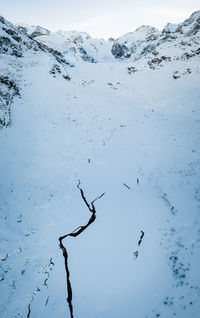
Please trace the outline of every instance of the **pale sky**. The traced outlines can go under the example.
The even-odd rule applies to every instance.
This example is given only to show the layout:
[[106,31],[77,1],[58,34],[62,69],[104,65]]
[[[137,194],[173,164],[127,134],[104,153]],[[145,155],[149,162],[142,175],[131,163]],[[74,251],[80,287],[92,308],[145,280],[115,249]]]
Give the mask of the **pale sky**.
[[1,4],[0,11],[7,19],[13,23],[22,22],[29,24],[42,26],[53,31],[57,31],[58,29],[84,31],[95,37],[100,37],[107,38],[112,37],[116,38],[126,33],[133,31],[138,27],[142,25],[151,25],[162,29],[167,22],[176,23],[181,22],[188,17],[193,12],[200,9],[200,5],[199,0],[131,0],[70,0],[1,0]]

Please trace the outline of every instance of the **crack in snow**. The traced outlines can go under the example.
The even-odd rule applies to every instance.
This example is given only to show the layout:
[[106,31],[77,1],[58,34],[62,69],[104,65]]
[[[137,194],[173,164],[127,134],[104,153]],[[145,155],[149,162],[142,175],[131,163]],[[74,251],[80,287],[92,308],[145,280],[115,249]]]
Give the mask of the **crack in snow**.
[[65,267],[67,283],[67,291],[68,295],[67,300],[70,312],[70,317],[73,318],[74,316],[73,312],[72,295],[72,288],[70,278],[70,273],[68,263],[68,255],[67,250],[63,244],[62,242],[67,236],[75,237],[79,235],[95,221],[96,217],[96,209],[94,205],[94,202],[102,197],[105,193],[105,192],[96,198],[89,204],[84,194],[84,192],[80,186],[80,179],[77,187],[80,191],[81,196],[84,202],[89,210],[92,214],[87,224],[85,225],[80,226],[70,233],[67,234],[63,236],[59,237],[60,247],[61,251],[62,250],[65,263]]

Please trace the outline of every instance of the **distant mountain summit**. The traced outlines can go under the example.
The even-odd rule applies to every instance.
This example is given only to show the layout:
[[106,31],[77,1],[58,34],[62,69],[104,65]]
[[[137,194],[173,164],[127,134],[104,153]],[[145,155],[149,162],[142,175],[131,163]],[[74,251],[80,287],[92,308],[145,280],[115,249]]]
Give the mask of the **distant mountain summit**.
[[152,52],[165,41],[171,41],[179,39],[196,35],[199,35],[200,25],[200,11],[196,11],[191,16],[182,23],[178,24],[172,24],[168,23],[164,28],[162,32],[155,28],[150,26],[142,26],[137,29],[133,32],[127,34],[115,40],[111,50],[115,58],[120,59],[127,59],[131,58],[134,60],[138,59],[144,54]]
[[16,24],[16,26],[18,29],[19,30],[32,38],[34,38],[41,35],[48,35],[52,33],[52,32],[40,26],[33,26],[26,24]]
[[133,32],[128,33],[119,38],[115,40],[111,50],[114,57],[120,59],[129,58],[132,56],[136,57],[137,56],[141,53],[145,46],[146,46],[150,43],[154,43],[159,37],[161,33],[159,30],[153,27],[149,26],[142,26],[138,28]]

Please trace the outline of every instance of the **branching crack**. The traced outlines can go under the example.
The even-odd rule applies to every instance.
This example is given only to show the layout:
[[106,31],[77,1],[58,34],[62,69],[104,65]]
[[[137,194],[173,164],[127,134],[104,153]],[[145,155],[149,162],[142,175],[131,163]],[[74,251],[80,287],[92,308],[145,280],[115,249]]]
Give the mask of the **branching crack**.
[[94,205],[94,202],[102,197],[105,193],[104,193],[97,197],[90,203],[88,203],[83,190],[80,186],[80,179],[77,186],[77,187],[80,191],[81,196],[84,202],[89,210],[92,214],[88,221],[86,225],[83,225],[78,227],[73,231],[72,232],[60,237],[59,236],[60,248],[62,250],[65,264],[66,277],[67,283],[67,293],[68,295],[67,300],[70,312],[70,317],[72,318],[74,317],[73,313],[72,294],[72,288],[70,280],[70,273],[68,263],[68,255],[67,250],[63,244],[63,239],[64,239],[69,236],[73,237],[77,237],[79,235],[95,221],[96,217],[96,209]]

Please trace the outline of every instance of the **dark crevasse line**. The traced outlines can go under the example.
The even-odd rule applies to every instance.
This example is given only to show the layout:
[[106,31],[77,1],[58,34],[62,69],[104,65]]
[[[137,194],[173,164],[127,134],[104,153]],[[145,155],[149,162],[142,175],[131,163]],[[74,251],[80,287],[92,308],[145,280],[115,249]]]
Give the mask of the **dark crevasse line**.
[[70,275],[68,263],[68,254],[66,249],[62,243],[62,239],[60,237],[59,239],[60,243],[60,247],[62,250],[65,262],[66,277],[67,281],[67,293],[68,295],[67,300],[70,312],[70,317],[72,318],[74,317],[73,314],[72,296],[72,289],[70,279]]
[[29,303],[28,308],[27,318],[29,318],[31,313],[31,305]]
[[130,190],[131,190],[130,186],[129,186],[125,183],[123,183],[124,186]]
[[[138,242],[138,246],[140,246],[143,240],[144,234],[145,234],[144,231],[141,230],[141,234]],[[139,254],[139,251],[137,250],[132,254],[134,254],[134,258],[137,259]]]
[[142,245],[141,244],[145,233],[141,230],[141,234],[140,238],[138,242],[138,246]]
[[63,236],[59,237],[60,247],[61,251],[62,249],[65,265],[66,276],[67,284],[67,295],[68,293],[67,302],[69,307],[70,313],[70,318],[74,318],[73,310],[72,297],[72,288],[70,280],[70,274],[68,262],[68,255],[67,250],[63,244],[63,239],[64,239],[69,236],[74,237],[78,236],[79,235],[85,230],[95,221],[96,217],[96,209],[94,205],[94,202],[102,197],[105,193],[104,193],[95,199],[89,204],[80,185],[80,180],[77,186],[77,187],[80,191],[81,196],[84,202],[89,210],[92,214],[88,221],[86,225],[84,225],[80,226],[70,233],[67,234]]

